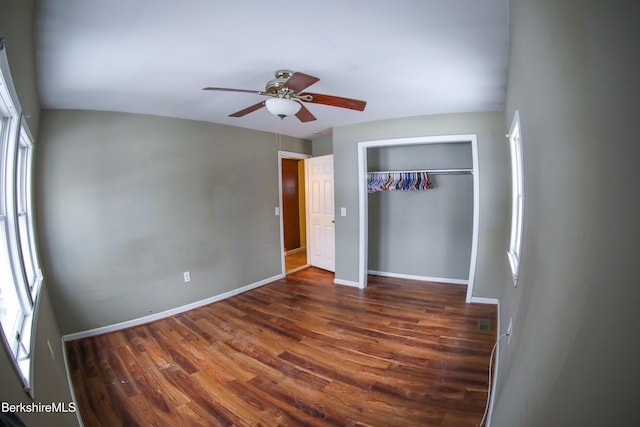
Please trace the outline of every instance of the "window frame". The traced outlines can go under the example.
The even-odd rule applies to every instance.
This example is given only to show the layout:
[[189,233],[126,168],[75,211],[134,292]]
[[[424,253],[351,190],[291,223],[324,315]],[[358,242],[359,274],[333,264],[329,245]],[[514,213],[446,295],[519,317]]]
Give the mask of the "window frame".
[[10,326],[10,330],[0,323],[1,339],[26,392],[32,397],[32,380],[33,330],[43,278],[38,261],[32,206],[32,168],[34,140],[22,115],[22,110],[12,80],[6,53],[4,40],[0,38],[0,218],[3,225],[0,229],[0,244],[6,245],[6,255],[2,261],[3,274],[6,279],[11,278],[11,283],[0,283],[0,292],[10,290],[11,302],[18,305],[17,309],[16,322]]
[[520,273],[523,230],[524,226],[524,183],[522,137],[522,132],[519,113],[517,110],[514,115],[508,136],[510,149],[511,177],[511,225],[509,247],[507,254],[511,270],[514,287],[517,287]]

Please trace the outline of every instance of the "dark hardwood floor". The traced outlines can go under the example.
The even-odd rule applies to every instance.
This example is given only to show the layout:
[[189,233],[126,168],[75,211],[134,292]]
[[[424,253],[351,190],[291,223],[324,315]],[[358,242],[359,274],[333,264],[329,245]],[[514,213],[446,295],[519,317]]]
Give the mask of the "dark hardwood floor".
[[[332,285],[333,275],[312,267],[275,282],[234,297],[149,324],[66,343],[68,363],[77,402],[85,426],[422,426],[475,426],[482,418],[486,399],[487,375],[490,353],[496,337],[496,308],[490,305],[464,304],[465,286],[419,282],[371,276],[367,290]],[[480,330],[481,319],[490,319],[490,331]]]

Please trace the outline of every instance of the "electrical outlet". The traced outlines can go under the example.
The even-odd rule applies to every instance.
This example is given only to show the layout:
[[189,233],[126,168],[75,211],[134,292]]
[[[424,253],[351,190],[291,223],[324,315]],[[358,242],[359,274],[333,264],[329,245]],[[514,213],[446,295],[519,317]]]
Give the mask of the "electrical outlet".
[[183,273],[184,281],[186,283],[190,282],[191,280],[190,273],[191,272],[187,271]]
[[510,342],[513,332],[512,323],[512,318],[510,318],[510,319],[507,330],[507,343],[511,343]]

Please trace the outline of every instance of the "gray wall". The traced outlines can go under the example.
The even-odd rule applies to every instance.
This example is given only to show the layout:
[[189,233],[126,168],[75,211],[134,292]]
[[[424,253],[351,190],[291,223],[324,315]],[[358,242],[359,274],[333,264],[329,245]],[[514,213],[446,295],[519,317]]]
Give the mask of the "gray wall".
[[[399,191],[382,191],[368,194],[368,269],[390,273],[464,280],[468,280],[473,230],[473,175],[434,175],[430,177],[434,187],[429,190]],[[386,147],[372,147],[367,150],[369,171],[387,171],[462,168],[473,168],[471,143],[428,144]]]
[[505,240],[507,236],[508,144],[505,138],[504,122],[502,113],[469,113],[426,116],[389,120],[339,127],[333,130],[333,140],[335,183],[335,205],[338,212],[341,206],[347,208],[347,217],[336,216],[336,279],[358,282],[358,210],[357,143],[363,141],[407,137],[459,134],[476,134],[478,139],[480,182],[480,210],[478,255],[474,296],[487,297],[498,297],[504,272]]
[[34,138],[38,133],[40,110],[40,103],[36,85],[35,53],[34,46],[34,0],[26,0],[22,3],[9,0],[0,0],[0,36],[6,40],[6,50],[13,81],[24,115],[28,117],[27,121],[30,130]]
[[[34,1],[18,1],[0,0],[0,36],[6,40],[7,54],[15,87],[23,109],[23,113],[31,116],[27,121],[36,142],[35,157],[39,152],[38,133],[38,124],[40,113],[40,106],[36,88],[33,40],[33,23]],[[35,402],[46,404],[56,402],[70,402],[71,398],[63,360],[61,336],[50,300],[48,277],[45,276],[42,291],[39,298],[36,322],[34,327],[33,370],[33,381],[32,385]],[[0,352],[0,400],[15,404],[32,402],[24,390],[4,348]],[[78,425],[75,414],[48,414],[29,413],[20,415],[29,426],[45,425],[55,427],[65,427]],[[48,342],[52,346],[53,358],[48,347]]]
[[638,268],[640,233],[640,204],[638,188],[640,85],[640,33],[638,25],[639,8],[636,2],[512,0],[510,5],[511,45],[505,124],[509,124],[516,108],[521,116],[524,158],[525,205],[521,279],[517,288],[504,276],[501,297],[501,315],[504,326],[513,317],[514,331],[510,344],[501,344],[499,385],[492,426],[564,427],[569,426],[638,426],[637,398],[640,381],[639,308]]
[[316,157],[333,154],[333,139],[332,135],[324,135],[316,137],[312,141],[312,156]]
[[[278,202],[278,146],[273,134],[202,122],[141,115],[94,111],[42,110],[41,140],[36,179],[43,267],[51,285],[62,332],[66,334],[138,318],[210,297],[281,274],[279,219],[273,212]],[[311,142],[283,137],[282,150],[309,153]],[[191,271],[191,283],[183,283],[183,271]]]

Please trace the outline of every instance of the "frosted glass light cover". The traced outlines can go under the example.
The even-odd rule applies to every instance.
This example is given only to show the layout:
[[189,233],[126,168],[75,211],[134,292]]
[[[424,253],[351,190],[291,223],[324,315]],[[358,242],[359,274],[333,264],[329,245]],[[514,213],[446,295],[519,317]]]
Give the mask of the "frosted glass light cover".
[[279,98],[271,98],[266,101],[266,106],[268,110],[271,114],[275,115],[281,118],[292,115],[296,114],[300,110],[301,106],[299,103],[289,99]]

